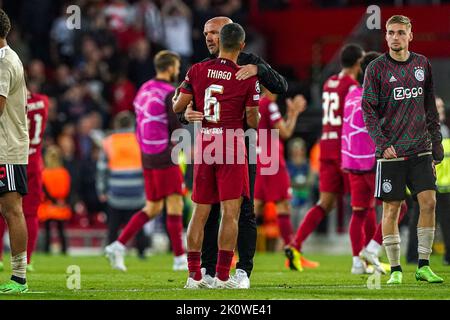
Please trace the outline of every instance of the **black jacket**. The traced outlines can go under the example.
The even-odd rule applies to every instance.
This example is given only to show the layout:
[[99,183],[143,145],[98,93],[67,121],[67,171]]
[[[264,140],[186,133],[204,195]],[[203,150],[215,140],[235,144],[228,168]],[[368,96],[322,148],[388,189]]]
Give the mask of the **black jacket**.
[[[288,89],[288,85],[286,79],[276,71],[265,61],[261,58],[253,54],[249,53],[241,52],[238,57],[237,64],[241,66],[249,64],[258,65],[258,73],[257,75],[261,84],[271,92],[277,94],[281,94],[286,93]],[[184,112],[177,113],[177,115],[180,122],[184,124],[190,123],[184,118]],[[218,58],[211,54],[210,56],[202,61],[202,62]]]

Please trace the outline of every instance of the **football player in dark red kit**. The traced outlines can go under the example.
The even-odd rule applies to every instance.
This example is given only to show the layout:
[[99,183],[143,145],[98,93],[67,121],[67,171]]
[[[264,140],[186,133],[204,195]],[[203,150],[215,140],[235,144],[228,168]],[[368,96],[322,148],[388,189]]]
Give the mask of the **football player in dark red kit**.
[[361,67],[360,62],[363,57],[364,53],[363,49],[358,45],[354,44],[347,44],[342,49],[340,55],[340,60],[342,68],[341,72],[328,78],[323,87],[322,102],[323,112],[322,125],[323,123],[322,136],[320,142],[320,160],[319,181],[320,197],[318,203],[308,211],[300,224],[295,237],[290,246],[285,249],[286,256],[289,260],[291,270],[301,270],[301,249],[303,241],[311,234],[326,215],[330,213],[335,206],[338,196],[344,189],[344,176],[341,166],[341,135],[343,119],[343,111],[345,98],[350,88],[358,85],[357,79],[361,72]]
[[[30,263],[32,254],[35,248],[38,235],[39,224],[37,214],[38,207],[41,201],[42,185],[42,171],[44,167],[42,156],[42,141],[47,121],[49,104],[49,99],[46,95],[28,92],[27,103],[27,112],[29,136],[30,137],[29,154],[27,170],[28,184],[28,194],[23,197],[22,204],[28,232],[27,253],[27,271],[33,271],[33,267]],[[2,240],[5,229],[5,223],[4,219],[0,219],[0,257],[1,259],[3,246]]]
[[[286,115],[286,120],[282,117],[276,102],[278,96],[263,88],[264,94],[260,101],[259,110],[261,117],[258,128],[258,145],[259,155],[257,165],[257,171],[255,183],[255,212],[257,216],[262,216],[265,203],[273,201],[276,205],[278,223],[281,235],[285,245],[289,245],[292,239],[293,231],[290,212],[291,210],[290,202],[291,194],[290,179],[284,155],[284,145],[282,140],[286,140],[292,136],[296,125],[298,116],[306,109],[306,101],[302,95],[297,95],[292,99],[286,99],[287,109]],[[278,130],[280,139],[273,141],[272,130]],[[271,159],[278,158],[278,166],[274,165],[274,161],[266,161],[260,157]],[[276,146],[278,145],[278,149],[272,150]]]
[[245,32],[239,24],[232,23],[224,26],[220,33],[220,53],[218,58],[193,65],[187,75],[173,106],[175,112],[183,112],[193,99],[198,111],[204,114],[201,131],[196,137],[196,156],[200,153],[201,159],[194,157],[194,183],[192,199],[195,204],[187,235],[189,276],[185,288],[192,289],[210,286],[206,281],[202,281],[201,264],[201,253],[205,224],[211,209],[211,205],[220,201],[222,210],[222,217],[218,239],[219,252],[216,267],[216,276],[213,284],[213,288],[238,288],[238,283],[229,277],[229,273],[237,239],[240,208],[243,197],[249,197],[249,188],[243,125],[244,114],[250,128],[256,128],[259,120],[258,107],[260,90],[258,80],[255,76],[242,81],[236,80],[236,74],[239,69],[237,58],[244,46]]

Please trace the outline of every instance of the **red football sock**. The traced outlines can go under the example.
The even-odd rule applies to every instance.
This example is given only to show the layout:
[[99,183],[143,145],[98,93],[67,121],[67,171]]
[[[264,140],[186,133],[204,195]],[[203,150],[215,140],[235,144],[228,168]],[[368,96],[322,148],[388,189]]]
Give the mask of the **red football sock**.
[[281,236],[284,242],[284,245],[288,245],[292,241],[293,233],[293,229],[291,221],[291,216],[288,214],[278,214],[277,216],[279,229],[280,229]]
[[2,216],[1,218],[0,216],[0,261],[2,260],[3,248],[3,239],[6,227],[6,223]]
[[180,215],[172,215],[168,214],[166,218],[166,223],[167,231],[169,235],[171,241],[172,247],[173,252],[175,256],[179,256],[185,253],[184,252],[182,241],[182,229],[183,231],[182,216]]
[[[382,238],[383,240],[382,231],[382,223],[380,222],[377,227],[376,233],[375,234],[373,238],[373,240],[377,242],[378,244],[382,245]],[[408,210],[408,206],[407,206],[406,202],[403,202],[401,206],[398,223],[400,223],[403,219]]]
[[353,256],[358,256],[364,245],[364,228],[367,217],[368,211],[367,209],[365,210],[353,210],[352,216],[350,221],[349,232],[351,243]]
[[318,205],[316,205],[309,210],[303,219],[298,229],[294,239],[290,244],[300,251],[301,251],[301,247],[303,242],[316,228],[325,216],[326,214],[323,208]]
[[36,243],[38,238],[39,224],[38,218],[35,214],[31,216],[25,216],[26,223],[28,232],[27,253],[27,264],[30,264],[31,258],[32,255],[35,249]]
[[188,267],[189,273],[189,277],[195,279],[193,280],[199,281],[202,279],[201,268],[201,252],[195,252],[191,251],[187,253]]
[[364,245],[367,246],[373,237],[376,231],[377,227],[377,221],[376,212],[375,208],[369,208],[368,211],[364,226],[365,236]]
[[219,250],[218,254],[218,258],[216,268],[216,277],[220,279],[222,281],[227,281],[229,277],[229,274],[233,257],[234,255],[234,251]]
[[136,235],[139,230],[141,230],[144,225],[150,220],[148,216],[142,211],[140,211],[133,215],[133,216],[127,224],[121,233],[118,239],[118,241],[125,245],[126,245],[129,240]]

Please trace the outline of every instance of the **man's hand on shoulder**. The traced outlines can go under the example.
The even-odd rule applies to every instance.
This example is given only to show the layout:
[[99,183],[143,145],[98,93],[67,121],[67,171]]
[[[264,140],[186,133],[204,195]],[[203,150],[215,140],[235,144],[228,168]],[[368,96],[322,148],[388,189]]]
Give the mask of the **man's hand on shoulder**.
[[253,76],[256,76],[258,73],[258,65],[248,64],[247,65],[241,66],[239,71],[236,74],[236,79],[239,80],[245,80]]

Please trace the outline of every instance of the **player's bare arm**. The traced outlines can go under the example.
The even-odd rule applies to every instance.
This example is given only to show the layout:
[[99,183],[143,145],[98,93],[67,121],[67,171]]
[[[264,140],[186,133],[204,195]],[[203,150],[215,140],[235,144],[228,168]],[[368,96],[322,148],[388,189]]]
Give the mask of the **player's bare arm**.
[[176,94],[176,98],[174,97],[175,100],[173,102],[173,110],[175,113],[184,112],[187,108],[190,105],[192,109],[192,104],[193,96],[192,94],[180,93],[177,96]]
[[279,130],[280,137],[284,140],[289,139],[292,135],[294,131],[297,121],[299,115],[306,110],[306,106],[307,104],[305,99],[303,95],[296,95],[293,99],[291,98],[286,99],[287,111],[287,116],[286,121],[284,120],[279,121],[275,124],[275,128]]
[[258,106],[247,106],[246,109],[246,113],[247,125],[252,128],[256,129],[258,126],[259,121],[260,119],[260,115],[258,111]]
[[6,99],[5,97],[0,95],[0,116],[2,116],[4,110],[6,105]]

